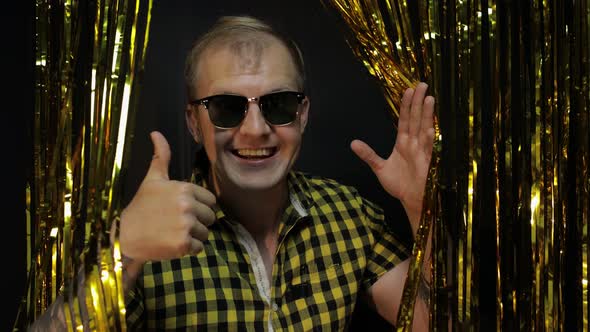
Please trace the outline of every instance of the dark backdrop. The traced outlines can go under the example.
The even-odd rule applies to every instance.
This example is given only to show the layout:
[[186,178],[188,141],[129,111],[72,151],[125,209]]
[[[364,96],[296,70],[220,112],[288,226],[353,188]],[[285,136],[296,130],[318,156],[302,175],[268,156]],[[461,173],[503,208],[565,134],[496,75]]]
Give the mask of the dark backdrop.
[[[357,187],[364,196],[382,206],[402,238],[411,241],[407,220],[399,203],[384,192],[368,166],[358,159],[350,149],[350,142],[357,137],[370,145],[383,157],[389,156],[395,140],[394,121],[376,80],[368,75],[362,64],[352,55],[337,17],[317,0],[196,1],[184,0],[154,0],[145,71],[141,77],[142,86],[135,128],[135,137],[130,164],[124,182],[124,204],[131,199],[147,170],[153,152],[148,132],[159,129],[168,139],[172,150],[170,176],[174,179],[184,179],[190,170],[196,148],[186,129],[183,112],[185,99],[183,80],[184,58],[194,38],[203,32],[221,15],[248,14],[261,18],[285,31],[299,43],[305,58],[311,104],[309,123],[305,133],[300,158],[296,165],[297,169],[336,179],[343,183]],[[5,145],[9,149],[4,152],[22,162],[4,164],[10,167],[6,172],[17,176],[9,177],[7,192],[11,195],[3,201],[10,213],[4,230],[10,235],[2,244],[3,253],[16,252],[16,255],[6,255],[5,265],[15,272],[6,274],[7,279],[1,283],[10,308],[3,311],[0,330],[10,330],[16,313],[16,305],[24,293],[25,273],[24,183],[31,166],[31,131],[30,123],[33,107],[33,64],[32,42],[34,2],[22,1],[10,19],[3,22],[3,31],[8,32],[4,40],[14,53],[9,53],[7,78],[12,88],[7,90],[7,100],[21,98],[17,108],[4,109],[8,120],[25,126],[8,126],[3,132],[5,142],[18,142]],[[371,326],[387,329],[386,324],[360,301],[353,320],[353,332]]]
[[0,102],[1,106],[0,129],[0,141],[2,145],[0,157],[0,171],[2,192],[0,196],[1,225],[0,232],[1,273],[0,282],[0,293],[2,297],[2,310],[0,310],[0,331],[11,331],[16,315],[18,304],[22,297],[26,281],[26,270],[25,185],[32,158],[30,120],[33,114],[34,99],[33,88],[34,79],[33,72],[34,65],[33,48],[34,1],[16,1],[9,3],[4,3],[0,15]]

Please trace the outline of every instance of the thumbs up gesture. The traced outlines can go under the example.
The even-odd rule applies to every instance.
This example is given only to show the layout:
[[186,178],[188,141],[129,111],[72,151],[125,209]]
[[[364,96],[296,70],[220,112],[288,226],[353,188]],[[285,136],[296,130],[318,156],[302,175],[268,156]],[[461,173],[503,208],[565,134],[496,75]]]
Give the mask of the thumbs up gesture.
[[138,262],[176,258],[187,254],[200,252],[203,248],[203,242],[207,239],[208,233],[207,227],[215,221],[215,214],[211,208],[216,202],[215,196],[209,191],[192,183],[170,180],[168,171],[171,153],[168,143],[164,136],[158,132],[152,132],[151,137],[154,148],[154,156],[148,171],[144,179],[131,202],[122,212],[119,237],[122,253]]

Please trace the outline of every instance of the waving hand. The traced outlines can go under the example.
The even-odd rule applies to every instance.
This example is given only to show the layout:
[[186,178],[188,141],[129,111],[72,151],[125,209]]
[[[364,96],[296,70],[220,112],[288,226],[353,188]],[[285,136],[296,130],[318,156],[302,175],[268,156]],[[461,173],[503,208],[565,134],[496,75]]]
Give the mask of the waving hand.
[[422,202],[432,154],[435,131],[433,117],[435,100],[432,96],[426,96],[427,84],[421,83],[414,89],[410,88],[406,90],[402,98],[396,142],[391,154],[387,159],[383,159],[375,153],[373,149],[360,140],[354,140],[351,144],[351,149],[370,166],[385,190],[391,195],[400,200],[410,220],[412,228],[415,235],[418,226],[422,207]]

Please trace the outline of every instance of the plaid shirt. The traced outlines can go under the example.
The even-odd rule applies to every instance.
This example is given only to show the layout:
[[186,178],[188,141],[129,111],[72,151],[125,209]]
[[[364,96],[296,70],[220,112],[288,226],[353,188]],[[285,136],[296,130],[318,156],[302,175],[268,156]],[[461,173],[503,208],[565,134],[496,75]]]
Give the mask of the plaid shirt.
[[[142,273],[127,300],[127,324],[129,329],[166,330],[263,331],[305,331],[312,330],[335,331],[346,330],[359,293],[365,291],[382,275],[408,256],[408,252],[384,221],[382,210],[360,196],[356,190],[328,179],[314,177],[298,172],[291,172],[288,176],[289,191],[291,204],[287,207],[280,222],[278,247],[272,270],[272,281],[269,282],[261,256],[253,239],[241,225],[229,219],[220,208],[215,208],[218,221],[209,227],[209,234],[203,251],[196,255],[189,255],[176,259],[146,263]],[[195,183],[206,185],[201,176]]]

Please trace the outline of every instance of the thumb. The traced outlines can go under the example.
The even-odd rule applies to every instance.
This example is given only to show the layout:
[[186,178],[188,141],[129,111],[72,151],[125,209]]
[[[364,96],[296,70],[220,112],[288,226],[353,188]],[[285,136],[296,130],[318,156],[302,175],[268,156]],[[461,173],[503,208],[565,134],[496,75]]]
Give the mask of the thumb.
[[354,140],[351,144],[351,148],[356,155],[362,160],[367,163],[374,172],[376,172],[381,169],[383,164],[384,160],[378,156],[372,148],[362,141],[358,140]]
[[169,178],[168,172],[171,153],[169,145],[165,137],[158,131],[153,131],[150,135],[154,148],[154,154],[147,174],[145,179],[164,179],[168,180]]

